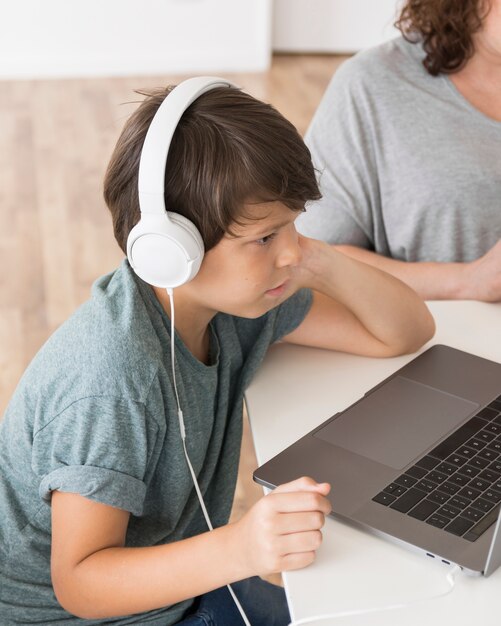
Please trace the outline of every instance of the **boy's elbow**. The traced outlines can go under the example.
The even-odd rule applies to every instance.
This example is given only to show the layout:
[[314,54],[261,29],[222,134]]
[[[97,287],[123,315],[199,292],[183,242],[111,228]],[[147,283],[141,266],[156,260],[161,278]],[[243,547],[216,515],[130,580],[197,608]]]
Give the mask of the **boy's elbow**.
[[424,311],[417,331],[416,332],[415,344],[409,352],[414,352],[424,345],[426,343],[432,339],[435,334],[436,330],[436,326],[435,321],[431,313],[426,305],[424,305]]
[[424,332],[425,337],[422,343],[423,344],[430,340],[434,337],[436,330],[436,326],[434,318],[429,310],[427,308],[427,313]]
[[85,590],[79,586],[71,572],[65,571],[54,572],[54,569],[52,572],[52,582],[53,588],[57,601],[63,609],[72,615],[81,619],[98,619],[103,616],[98,615],[92,609],[94,603],[85,601],[86,597]]
[[59,584],[53,580],[53,587],[54,593],[59,604],[65,611],[76,617],[83,619],[91,619],[91,616],[82,614],[81,609],[74,600],[74,596],[68,588],[68,581],[59,583]]
[[391,356],[397,356],[405,354],[411,354],[417,351],[425,344],[432,339],[436,331],[435,321],[433,317],[426,306],[423,314],[417,322],[413,324],[405,340],[396,348],[395,353]]
[[66,612],[79,619],[90,620],[102,619],[104,616],[97,611],[93,610],[92,605],[83,606],[82,601],[68,595],[63,592],[61,593],[54,588],[56,598],[59,604]]
[[385,357],[395,357],[415,353],[434,336],[436,328],[434,319],[427,307],[423,303],[423,309],[422,314],[418,317],[414,316],[414,319],[408,319],[405,326],[405,330],[397,334],[392,341],[381,344],[378,356]]

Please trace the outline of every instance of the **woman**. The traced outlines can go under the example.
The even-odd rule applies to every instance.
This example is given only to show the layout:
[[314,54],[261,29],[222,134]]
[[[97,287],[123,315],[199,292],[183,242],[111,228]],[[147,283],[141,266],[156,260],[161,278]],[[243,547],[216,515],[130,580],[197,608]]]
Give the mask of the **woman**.
[[320,175],[323,199],[310,207],[296,222],[301,233],[331,242],[348,255],[373,265],[402,279],[427,299],[471,299],[501,301],[501,0],[407,0],[396,24],[403,36],[354,56],[344,63],[333,78],[305,137]]

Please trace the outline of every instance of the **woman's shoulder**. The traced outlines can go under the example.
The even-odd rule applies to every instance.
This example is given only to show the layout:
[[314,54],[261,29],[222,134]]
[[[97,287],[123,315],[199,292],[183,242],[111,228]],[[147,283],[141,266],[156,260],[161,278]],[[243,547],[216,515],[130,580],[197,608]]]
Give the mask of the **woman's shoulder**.
[[400,36],[373,47],[360,51],[344,62],[336,72],[332,82],[337,84],[337,88],[342,83],[345,88],[354,88],[361,85],[367,88],[385,85],[396,81],[401,82],[403,78],[411,76],[427,80],[427,73],[422,64],[424,53],[420,44],[407,41]]

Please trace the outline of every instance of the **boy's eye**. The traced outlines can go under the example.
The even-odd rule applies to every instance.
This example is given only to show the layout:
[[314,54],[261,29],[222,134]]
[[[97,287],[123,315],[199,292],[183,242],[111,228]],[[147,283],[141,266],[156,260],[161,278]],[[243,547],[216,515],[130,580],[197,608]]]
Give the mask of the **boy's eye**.
[[277,233],[272,233],[270,234],[265,236],[261,238],[256,240],[256,243],[259,245],[265,245],[269,243],[275,238],[276,234]]

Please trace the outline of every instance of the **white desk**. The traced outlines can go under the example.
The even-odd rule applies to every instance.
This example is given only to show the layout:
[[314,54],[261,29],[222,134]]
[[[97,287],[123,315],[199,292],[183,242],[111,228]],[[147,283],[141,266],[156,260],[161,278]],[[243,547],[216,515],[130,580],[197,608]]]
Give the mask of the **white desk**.
[[[246,395],[248,409],[258,462],[263,463],[337,412],[346,408],[371,388],[414,357],[410,355],[388,359],[374,359],[282,344],[272,347]],[[292,617],[297,620],[316,615],[394,604],[426,598],[447,590],[446,575],[448,567],[330,518],[323,529],[324,541],[314,564],[305,569],[283,574]],[[473,623],[495,626],[501,625],[501,568],[488,579],[468,577],[460,572],[454,592],[442,598],[426,601],[411,608],[318,622],[319,625],[366,626],[421,626],[426,623],[430,626],[469,626]],[[475,302],[442,301],[428,303],[437,325],[436,335],[422,350],[436,343],[443,343],[501,363],[501,305]]]

